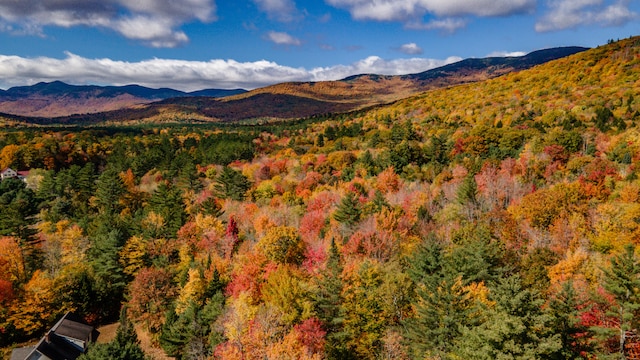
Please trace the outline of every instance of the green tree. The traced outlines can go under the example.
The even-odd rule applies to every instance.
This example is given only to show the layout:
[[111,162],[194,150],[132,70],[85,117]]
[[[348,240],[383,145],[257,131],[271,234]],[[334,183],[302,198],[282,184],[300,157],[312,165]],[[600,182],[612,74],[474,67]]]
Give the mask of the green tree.
[[517,360],[549,358],[560,350],[562,345],[559,334],[554,334],[551,324],[551,317],[543,312],[542,307],[543,301],[537,293],[521,287],[521,279],[517,276],[512,276],[500,280],[497,286],[490,292],[490,300],[496,302],[494,306],[486,308],[481,315],[485,320],[479,325],[471,327],[467,326],[462,329],[462,335],[454,348],[454,353],[459,357],[465,359],[492,360],[497,359],[512,359]]
[[108,233],[96,236],[93,240],[93,244],[89,250],[89,255],[94,272],[95,283],[93,288],[96,294],[95,302],[100,317],[109,319],[115,315],[120,307],[126,285],[126,277],[119,261],[119,253],[124,242],[124,236],[119,230],[113,230]]
[[352,359],[356,357],[348,348],[346,344],[347,338],[344,328],[344,309],[342,305],[344,300],[342,296],[343,284],[342,277],[343,267],[341,259],[334,239],[332,239],[325,270],[321,273],[313,296],[315,305],[315,311],[318,317],[324,323],[324,328],[327,332],[326,337],[325,349],[328,359]]
[[13,178],[0,181],[0,236],[15,236],[28,243],[32,243],[35,239],[36,230],[33,227],[36,220],[35,216],[39,210],[37,208],[38,204],[34,192],[26,187],[23,181]]
[[245,198],[247,190],[251,187],[249,180],[240,172],[229,167],[226,165],[216,179],[215,190],[218,196],[222,198],[229,198],[233,200],[241,201]]
[[126,193],[126,189],[118,171],[112,168],[108,168],[98,177],[96,187],[95,199],[94,203],[99,213],[108,219],[112,219],[121,212],[123,208],[120,202],[120,197]]
[[355,193],[349,192],[342,199],[336,210],[333,215],[334,219],[346,225],[351,226],[357,224],[360,220],[362,213],[361,206]]
[[589,339],[591,334],[588,328],[582,324],[580,317],[580,304],[572,281],[564,282],[560,291],[551,298],[548,304],[547,312],[551,317],[550,325],[555,333],[560,335],[561,348],[557,352],[553,354],[552,358],[557,359],[581,359],[588,358],[592,352],[591,344],[589,344]]
[[640,260],[635,253],[635,246],[632,244],[628,244],[622,253],[612,258],[610,268],[605,270],[605,280],[604,287],[610,294],[614,296],[616,303],[607,315],[617,318],[618,322],[618,329],[602,329],[605,335],[615,335],[616,330],[619,343],[618,351],[621,359],[625,359],[624,350],[628,335],[631,330],[637,329],[640,323]]
[[366,170],[368,175],[370,176],[374,176],[380,171],[377,171],[376,164],[374,159],[373,156],[369,150],[367,150],[358,158],[357,163],[358,163]]
[[225,298],[220,290],[211,297],[206,300],[203,306],[197,305],[194,301],[190,303],[184,312],[178,315],[173,308],[169,310],[159,338],[160,344],[169,356],[180,359],[194,359],[205,358],[211,354],[216,345],[222,342],[222,335],[215,327],[216,320],[223,313]]
[[457,272],[449,271],[446,265],[445,250],[432,236],[422,244],[417,252],[409,261],[410,265],[408,272],[415,285],[415,295],[412,305],[415,315],[404,321],[405,335],[413,358],[420,359],[431,357],[445,357],[452,349],[456,340],[460,335],[461,327],[469,324],[470,304],[469,298],[462,286],[461,278]]
[[140,345],[134,326],[126,317],[126,311],[122,311],[120,320],[120,324],[117,330],[115,339],[108,343],[102,344],[96,344],[90,347],[87,353],[80,356],[77,360],[149,360],[150,358],[146,357]]
[[384,209],[390,209],[391,207],[380,190],[376,189],[374,193],[374,196],[366,206],[367,213],[380,213]]
[[146,210],[153,211],[156,215],[160,215],[164,221],[164,225],[161,229],[157,229],[160,233],[150,234],[156,237],[174,238],[177,232],[185,223],[187,215],[185,210],[185,206],[180,189],[175,186],[165,183],[161,183],[151,197]]
[[457,192],[457,202],[463,205],[468,204],[475,205],[477,202],[477,194],[478,196],[477,184],[475,178],[472,174],[467,176],[466,176],[464,180],[460,185]]

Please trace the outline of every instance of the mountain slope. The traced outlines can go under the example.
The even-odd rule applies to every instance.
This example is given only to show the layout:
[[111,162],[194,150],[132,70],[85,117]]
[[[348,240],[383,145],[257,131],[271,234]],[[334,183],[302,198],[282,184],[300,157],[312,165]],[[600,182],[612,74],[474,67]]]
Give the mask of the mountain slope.
[[385,118],[394,114],[405,114],[411,118],[428,122],[436,121],[454,128],[470,126],[511,126],[545,128],[552,128],[559,125],[565,128],[588,125],[601,127],[616,126],[613,121],[631,121],[640,120],[639,106],[635,98],[640,92],[640,37],[633,37],[550,62],[525,71],[512,73],[491,80],[431,91],[401,100],[391,105],[378,108],[367,115],[372,119]]
[[582,47],[562,47],[536,51],[520,57],[495,57],[479,59],[468,59],[416,74],[398,76],[367,74],[351,76],[338,81],[283,83],[254,90],[235,97],[229,97],[226,101],[232,101],[238,98],[250,97],[260,93],[287,94],[297,96],[342,103],[351,103],[354,107],[374,105],[394,101],[422,91],[470,82],[480,81],[499,76],[514,71],[524,70],[543,63],[587,50]]
[[[73,107],[74,92],[61,96],[65,101],[46,103],[36,110],[37,99],[32,99],[33,108],[30,114],[8,111],[0,105],[0,112],[36,116],[40,118],[28,120],[37,123],[84,123],[134,121],[156,122],[193,120],[200,121],[223,121],[228,122],[259,118],[280,119],[298,118],[322,114],[346,112],[371,106],[389,103],[429,90],[489,79],[511,72],[526,69],[545,62],[584,51],[587,48],[567,47],[537,51],[521,57],[497,57],[481,59],[469,59],[417,74],[398,76],[388,76],[368,74],[353,76],[337,81],[282,83],[223,98],[196,97],[190,96],[173,97],[156,102],[151,102],[151,96],[134,87],[131,91],[121,95],[114,89],[100,88],[103,93],[110,93],[109,101],[101,102],[97,94],[86,98],[82,106],[94,102],[109,111],[71,111],[80,109],[81,105]],[[67,110],[66,115],[53,116]],[[205,91],[192,94],[211,94]],[[61,84],[53,83],[57,87],[65,87]],[[157,89],[161,92],[170,89]]]

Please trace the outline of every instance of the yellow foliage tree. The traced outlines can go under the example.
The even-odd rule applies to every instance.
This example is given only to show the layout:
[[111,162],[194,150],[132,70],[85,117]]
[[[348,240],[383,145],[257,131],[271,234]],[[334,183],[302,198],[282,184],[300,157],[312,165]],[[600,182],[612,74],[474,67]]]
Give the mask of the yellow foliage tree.
[[20,149],[19,145],[11,144],[3,147],[0,153],[0,171],[6,168],[11,166],[17,160],[17,156]]
[[206,285],[199,270],[194,268],[190,268],[188,274],[189,277],[187,282],[182,289],[176,301],[176,314],[180,315],[186,310],[191,302],[199,303],[203,300],[203,296],[206,288]]
[[12,282],[13,283],[19,283],[25,280],[25,267],[23,254],[16,238],[10,237],[0,237],[0,279]]
[[262,294],[265,304],[269,304],[281,311],[281,315],[282,321],[289,325],[293,324],[306,319],[312,315],[313,308],[313,304],[309,301],[311,292],[307,285],[300,277],[300,275],[288,266],[282,266],[270,273],[268,278],[262,289]]
[[128,275],[135,275],[140,269],[144,267],[148,256],[147,245],[146,241],[141,236],[133,236],[127,240],[120,252],[119,260],[123,267],[123,272]]
[[259,249],[263,252],[268,259],[274,262],[282,264],[301,264],[304,259],[305,249],[305,245],[296,228],[284,226],[277,226],[267,230],[265,235],[260,240],[257,245]]
[[49,278],[45,272],[38,270],[34,272],[30,281],[25,285],[23,295],[21,301],[17,301],[12,304],[9,310],[8,322],[12,324],[18,330],[29,336],[34,335],[42,331],[54,321],[57,315],[67,310],[54,303],[55,299],[54,292],[54,283],[53,279]]

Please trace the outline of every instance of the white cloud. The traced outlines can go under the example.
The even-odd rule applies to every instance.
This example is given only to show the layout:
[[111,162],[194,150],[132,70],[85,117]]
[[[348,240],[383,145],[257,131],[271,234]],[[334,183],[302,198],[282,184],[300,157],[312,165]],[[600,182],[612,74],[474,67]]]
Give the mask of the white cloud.
[[623,25],[631,21],[639,19],[639,14],[629,9],[628,1],[624,0],[619,0],[613,3],[600,0],[550,0],[548,3],[548,12],[536,23],[535,28],[537,32],[543,32],[554,31],[573,28],[584,25],[616,26]]
[[299,46],[302,44],[301,40],[294,37],[288,34],[289,33],[271,31],[271,32],[267,33],[267,39],[272,42],[278,45],[284,45]]
[[167,59],[153,59],[137,62],[128,62],[109,59],[89,59],[67,52],[63,59],[45,57],[33,58],[0,55],[0,88],[34,84],[38,82],[58,80],[73,84],[109,84],[116,85],[137,84],[153,88],[166,87],[187,91],[209,88],[240,88],[251,89],[277,83],[293,81],[313,81],[336,80],[353,75],[369,73],[389,75],[398,75],[416,73],[461,60],[455,56],[444,60],[422,58],[387,60],[372,56],[349,65],[340,65],[310,69],[283,66],[269,61],[241,62],[230,60],[191,61]]
[[196,20],[204,22],[214,21],[216,9],[214,0],[183,0],[178,2],[171,0],[73,0],[57,1],[22,0],[18,1],[0,1],[0,22],[10,25],[11,33],[24,33],[42,35],[44,26],[72,27],[79,26],[85,26],[111,29],[130,39],[138,40],[155,47],[175,47],[188,41],[186,34],[179,29],[184,23]]
[[518,51],[513,52],[501,51],[495,51],[488,54],[487,57],[519,57],[523,56],[527,54],[526,52]]
[[261,11],[265,12],[269,18],[282,22],[290,22],[300,18],[300,14],[296,8],[295,3],[291,0],[253,0]]
[[315,68],[310,71],[315,81],[341,79],[352,75],[363,74],[396,75],[400,75],[418,73],[431,69],[462,60],[460,57],[450,57],[444,60],[420,58],[405,59],[385,60],[377,56],[371,56],[367,58],[354,63],[350,65],[341,65],[323,68]]
[[427,14],[431,14],[440,17],[456,17],[468,15],[481,16],[504,16],[532,11],[536,4],[536,0],[324,0],[329,4],[336,7],[348,9],[354,19],[365,20],[396,21],[403,21],[419,19]]
[[406,54],[414,55],[418,55],[423,53],[423,50],[415,43],[406,43],[408,44],[403,44],[399,49],[400,51]]

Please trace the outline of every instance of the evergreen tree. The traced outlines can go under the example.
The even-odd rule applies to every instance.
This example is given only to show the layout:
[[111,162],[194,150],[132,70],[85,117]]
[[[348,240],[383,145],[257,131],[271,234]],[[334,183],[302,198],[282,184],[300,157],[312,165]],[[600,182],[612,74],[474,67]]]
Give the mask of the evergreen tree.
[[118,171],[112,168],[109,168],[102,173],[98,178],[96,186],[95,200],[94,204],[95,204],[99,213],[107,219],[112,219],[122,211],[122,206],[119,201],[121,196],[125,194],[126,189]]
[[245,198],[247,190],[251,187],[249,180],[240,172],[233,169],[227,166],[226,165],[216,179],[215,190],[218,196],[222,198],[228,198],[239,201],[243,200]]
[[124,236],[119,230],[113,230],[107,234],[96,236],[90,249],[89,254],[94,272],[95,283],[93,288],[96,294],[96,307],[100,316],[107,319],[112,317],[120,307],[126,285],[126,278],[119,260],[119,253],[124,241]]
[[38,212],[35,194],[31,189],[26,188],[25,183],[18,179],[12,178],[0,181],[0,236],[15,236],[27,243],[32,243],[35,239],[36,230],[33,227],[36,220],[35,216]]
[[477,194],[478,196],[477,184],[474,177],[471,173],[470,175],[466,176],[463,182],[459,186],[457,193],[457,202],[462,205],[477,205]]
[[370,151],[368,150],[363,153],[363,154],[358,160],[358,161],[361,165],[367,172],[368,176],[373,176],[377,174],[376,168],[376,164]]
[[496,302],[494,306],[486,308],[481,315],[485,320],[479,325],[473,327],[467,326],[462,329],[462,334],[454,348],[454,354],[460,358],[484,360],[503,359],[513,359],[517,360],[550,358],[560,350],[562,346],[559,334],[554,334],[551,325],[551,317],[542,311],[543,301],[537,293],[521,287],[521,280],[517,275],[502,280],[490,293],[490,300]]
[[491,282],[501,277],[505,270],[503,265],[504,249],[504,244],[494,239],[489,226],[482,224],[468,223],[453,234],[453,242],[455,243],[448,248],[447,259],[445,263],[446,271],[462,276],[463,284],[467,285],[471,282]]
[[357,198],[356,194],[350,192],[345,195],[342,199],[336,210],[333,215],[334,219],[343,224],[350,226],[357,224],[360,220],[362,213],[361,207]]
[[192,301],[188,306],[185,311],[178,315],[173,308],[169,310],[159,338],[160,344],[167,354],[172,357],[179,359],[192,359],[205,358],[212,353],[213,349],[223,340],[222,334],[213,328],[217,319],[223,312],[225,299],[221,291],[217,291],[213,296],[205,301],[205,305],[201,306]]
[[343,327],[344,320],[342,291],[343,289],[342,274],[343,268],[341,259],[334,239],[332,239],[325,271],[321,275],[318,281],[318,285],[314,294],[315,309],[319,319],[323,322],[327,341],[325,347],[326,354],[328,359],[349,359],[353,357],[346,345],[347,337]]
[[378,213],[382,211],[383,209],[387,208],[387,209],[391,207],[380,190],[376,189],[374,195],[373,199],[370,201],[369,206],[371,212],[374,213]]
[[126,310],[121,312],[120,324],[117,330],[115,339],[108,343],[104,344],[96,344],[90,347],[87,353],[79,357],[78,360],[149,360],[150,358],[146,357],[140,345],[134,326],[126,317]]
[[183,226],[187,216],[184,203],[181,192],[177,187],[165,183],[161,183],[153,194],[149,200],[149,204],[147,208],[163,218],[165,227],[159,229],[160,233],[152,235],[156,237],[174,238],[178,230]]
[[[624,359],[625,344],[630,330],[637,329],[640,324],[640,260],[635,253],[635,246],[632,244],[628,244],[622,253],[616,256],[611,259],[611,267],[604,271],[605,275],[605,282],[604,287],[610,294],[614,296],[616,303],[613,308],[607,315],[617,318],[618,322],[617,336],[619,345],[618,349],[620,357]],[[616,329],[600,329],[604,334],[610,336],[615,335]]]
[[422,359],[431,357],[442,358],[452,351],[455,341],[460,335],[460,328],[469,323],[470,303],[469,298],[463,288],[461,278],[458,274],[447,269],[444,250],[434,237],[429,237],[410,260],[409,275],[415,285],[415,298],[412,305],[415,312],[415,316],[404,321],[406,338],[413,358]]
[[588,340],[591,335],[589,329],[582,325],[580,317],[578,299],[572,281],[568,281],[563,284],[559,293],[552,297],[548,304],[547,312],[551,317],[550,325],[555,332],[560,335],[561,348],[557,352],[553,354],[552,358],[557,359],[583,359],[590,354],[592,350]]

